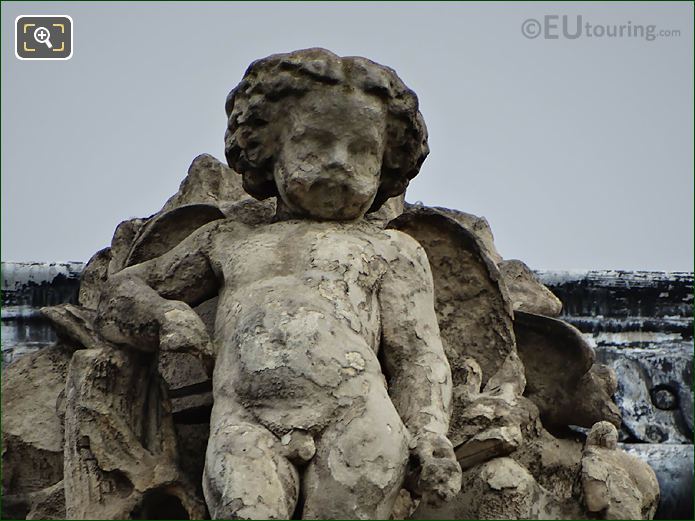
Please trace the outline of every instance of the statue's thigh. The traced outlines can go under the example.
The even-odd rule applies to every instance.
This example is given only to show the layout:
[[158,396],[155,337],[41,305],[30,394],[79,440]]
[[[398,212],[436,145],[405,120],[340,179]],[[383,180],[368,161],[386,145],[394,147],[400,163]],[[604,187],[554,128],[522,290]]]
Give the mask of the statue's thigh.
[[303,473],[302,492],[304,502],[303,519],[388,519],[396,497],[403,483],[409,454],[407,431],[385,391],[383,398],[369,400],[361,415],[343,420],[327,428],[317,443],[317,453]]
[[240,421],[231,418],[223,419],[212,425],[207,449],[203,485],[205,499],[213,519],[290,519],[296,506],[299,488],[299,482],[297,470],[279,451],[277,438],[263,426],[246,421]]

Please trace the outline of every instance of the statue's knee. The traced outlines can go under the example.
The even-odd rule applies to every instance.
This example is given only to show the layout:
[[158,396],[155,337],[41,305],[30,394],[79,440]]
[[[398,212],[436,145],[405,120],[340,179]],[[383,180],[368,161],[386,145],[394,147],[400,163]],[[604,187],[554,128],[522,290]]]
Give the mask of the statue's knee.
[[407,462],[409,452],[408,447],[408,434],[400,422],[392,425],[382,422],[367,422],[359,428],[346,431],[341,437],[339,445],[345,454],[351,459],[364,457],[364,461],[370,462],[380,460],[385,461],[392,465],[403,464]]
[[338,474],[349,475],[358,484],[357,488],[370,488],[375,487],[389,489],[396,486],[400,487],[405,471],[409,455],[407,438],[388,431],[381,434],[377,432],[362,431],[345,433],[336,442],[330,450],[331,454],[328,457],[331,462],[331,468],[335,478]]

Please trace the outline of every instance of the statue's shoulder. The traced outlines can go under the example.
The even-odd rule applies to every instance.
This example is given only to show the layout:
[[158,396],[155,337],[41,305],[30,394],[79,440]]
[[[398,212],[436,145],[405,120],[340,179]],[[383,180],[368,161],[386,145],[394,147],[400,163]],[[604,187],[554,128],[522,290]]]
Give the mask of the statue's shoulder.
[[258,225],[250,225],[231,217],[217,220],[209,223],[199,228],[196,232],[200,238],[210,240],[214,243],[221,241],[227,244],[231,241],[240,241],[245,239],[252,235],[260,233],[262,229],[268,226],[264,224]]
[[208,224],[209,228],[208,229],[209,233],[215,233],[238,232],[251,233],[255,230],[266,226],[268,225],[250,225],[239,220],[234,217],[227,217]]
[[416,257],[426,255],[423,248],[419,242],[409,234],[396,229],[389,228],[382,230],[384,244],[387,250],[393,254],[400,257]]

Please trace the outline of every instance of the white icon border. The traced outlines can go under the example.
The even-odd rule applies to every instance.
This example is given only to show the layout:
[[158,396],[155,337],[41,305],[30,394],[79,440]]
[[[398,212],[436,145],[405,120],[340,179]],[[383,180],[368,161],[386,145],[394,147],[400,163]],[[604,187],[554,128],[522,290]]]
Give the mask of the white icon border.
[[[15,30],[15,36],[14,49],[16,58],[23,61],[64,61],[72,58],[74,50],[74,23],[72,18],[70,15],[60,14],[28,14],[24,15],[20,15],[15,18],[14,26]],[[65,57],[58,57],[54,58],[42,57],[33,58],[29,57],[23,57],[19,55],[17,46],[18,40],[18,26],[17,26],[19,19],[26,17],[60,17],[67,18],[70,22],[70,40],[71,44],[70,49],[70,54]]]

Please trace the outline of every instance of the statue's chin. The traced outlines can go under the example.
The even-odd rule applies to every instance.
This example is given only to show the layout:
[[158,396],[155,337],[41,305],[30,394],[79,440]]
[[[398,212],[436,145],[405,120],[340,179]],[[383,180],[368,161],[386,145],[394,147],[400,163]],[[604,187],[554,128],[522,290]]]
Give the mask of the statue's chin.
[[347,190],[329,189],[315,189],[297,194],[286,194],[285,203],[291,214],[319,220],[344,221],[352,221],[364,217],[374,198],[373,194],[351,193]]
[[292,212],[298,217],[303,216],[311,219],[331,221],[353,221],[362,218],[366,212],[366,210],[351,208],[343,208],[339,207],[329,208],[319,208],[313,207],[309,210],[305,211],[298,211]]

